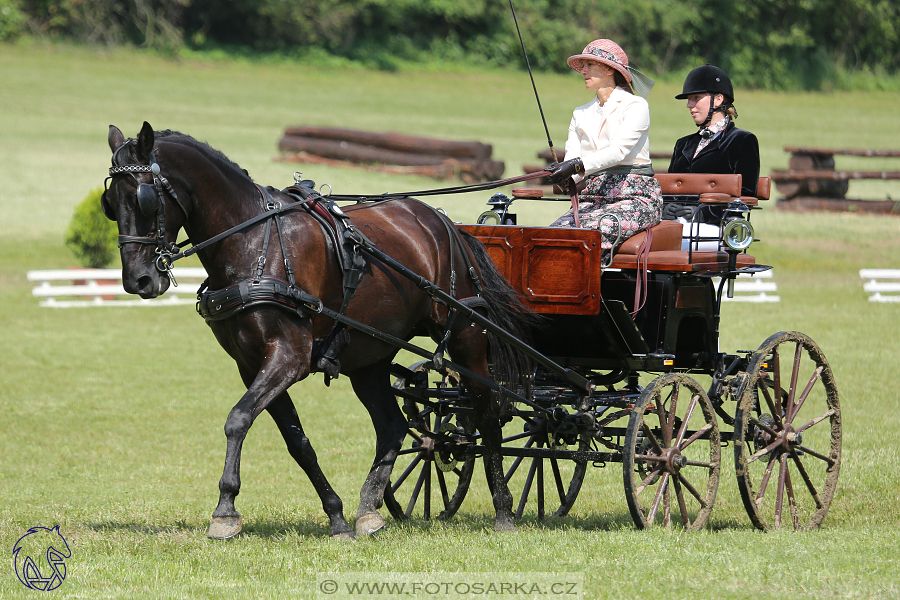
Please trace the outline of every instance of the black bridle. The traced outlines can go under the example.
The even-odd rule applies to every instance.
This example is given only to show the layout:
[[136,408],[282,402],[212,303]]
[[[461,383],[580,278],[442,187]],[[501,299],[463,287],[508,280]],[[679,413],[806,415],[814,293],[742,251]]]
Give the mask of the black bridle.
[[[171,197],[187,217],[187,211],[179,200],[175,191],[167,179],[161,175],[161,170],[152,151],[149,156],[150,165],[134,164],[119,164],[119,153],[124,149],[137,143],[134,138],[129,138],[114,151],[108,177],[104,181],[104,190],[101,202],[104,213],[108,219],[115,221],[115,215],[111,212],[107,196],[109,180],[119,175],[129,175],[134,179],[137,186],[137,207],[143,215],[149,217],[156,216],[156,229],[150,235],[142,236],[118,235],[118,245],[120,249],[126,244],[154,245],[157,256],[155,263],[156,269],[165,274],[174,282],[171,271],[173,262],[172,257],[181,250],[181,245],[165,241],[166,232],[165,221],[166,193]],[[137,174],[141,173],[152,173],[153,185],[139,181]]]

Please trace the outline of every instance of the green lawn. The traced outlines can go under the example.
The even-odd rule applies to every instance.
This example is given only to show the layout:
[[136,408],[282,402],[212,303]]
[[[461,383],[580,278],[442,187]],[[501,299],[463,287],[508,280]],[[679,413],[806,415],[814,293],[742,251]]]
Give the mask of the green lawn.
[[[320,124],[488,142],[513,175],[546,144],[527,74],[500,72],[457,74],[315,70],[300,65],[170,61],[134,53],[25,45],[0,47],[0,374],[0,546],[8,552],[29,527],[59,525],[74,552],[58,598],[315,598],[315,582],[328,572],[499,573],[572,573],[581,578],[583,598],[888,598],[900,596],[900,525],[895,504],[900,482],[900,413],[893,378],[900,369],[899,306],[868,303],[857,273],[861,267],[900,267],[900,218],[839,214],[795,214],[770,208],[755,214],[759,261],[774,265],[780,304],[724,306],[721,349],[754,348],[776,330],[803,330],[820,344],[833,366],[841,395],[844,429],[843,465],[835,501],[821,531],[762,533],[753,530],[741,506],[726,447],[719,497],[707,530],[694,534],[634,531],[625,503],[619,466],[590,470],[571,517],[543,524],[528,514],[515,534],[494,535],[490,504],[480,466],[461,512],[449,522],[394,523],[379,536],[348,545],[327,540],[328,525],[312,487],[289,457],[274,425],[265,415],[254,425],[244,447],[239,508],[245,517],[245,533],[229,542],[212,542],[203,535],[215,503],[224,454],[223,421],[243,390],[233,364],[191,308],[46,309],[32,296],[25,271],[75,265],[61,240],[75,204],[103,181],[108,166],[107,127],[111,122],[133,136],[143,123],[184,131],[219,148],[264,184],[287,186],[295,169],[341,193],[400,191],[445,185],[427,179],[273,161],[282,130],[287,125]],[[900,129],[899,93],[778,95],[740,90],[738,96],[739,124],[759,135],[764,173],[788,164],[782,145],[891,148]],[[319,378],[293,386],[291,394],[326,472],[352,517],[375,444],[371,423],[343,377],[326,389]],[[537,75],[537,84],[555,143],[561,149],[572,107],[588,100],[576,77]],[[659,85],[651,95],[653,151],[664,151],[693,128],[674,86]],[[488,193],[433,200],[458,221],[470,221],[483,209]],[[33,597],[17,580],[10,560],[0,571],[0,597]],[[547,223],[561,208],[534,203],[519,207],[520,223]],[[851,184],[851,195],[878,199],[897,192],[894,183]],[[841,168],[893,168],[889,161],[841,160]]]

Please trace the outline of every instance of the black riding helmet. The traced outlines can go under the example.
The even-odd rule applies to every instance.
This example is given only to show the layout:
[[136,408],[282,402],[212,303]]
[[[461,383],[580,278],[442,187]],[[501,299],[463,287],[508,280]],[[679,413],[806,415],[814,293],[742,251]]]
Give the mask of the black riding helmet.
[[[705,93],[710,94],[710,109],[706,119],[699,127],[704,127],[711,119],[714,111],[726,112],[728,108],[733,108],[734,95],[732,83],[725,71],[711,64],[707,64],[693,69],[687,76],[684,82],[682,93],[674,97],[678,99],[687,99],[690,95]],[[721,106],[713,108],[713,99],[716,94],[721,94],[726,98]]]

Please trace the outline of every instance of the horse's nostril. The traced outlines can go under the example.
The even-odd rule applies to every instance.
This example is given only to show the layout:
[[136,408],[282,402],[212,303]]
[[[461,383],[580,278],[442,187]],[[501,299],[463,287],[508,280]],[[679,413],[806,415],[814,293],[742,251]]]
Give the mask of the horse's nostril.
[[143,276],[138,279],[138,289],[140,292],[144,292],[148,291],[152,288],[153,284],[153,279],[149,276]]

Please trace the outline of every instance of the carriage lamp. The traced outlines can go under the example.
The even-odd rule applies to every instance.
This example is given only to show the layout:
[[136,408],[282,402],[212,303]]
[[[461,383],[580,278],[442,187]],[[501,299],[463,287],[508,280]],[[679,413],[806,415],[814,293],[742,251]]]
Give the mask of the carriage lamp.
[[477,220],[477,224],[482,225],[487,224],[502,225],[516,225],[516,215],[507,211],[513,200],[502,193],[498,193],[491,196],[487,203],[491,208],[480,215]]
[[730,219],[725,225],[723,231],[723,240],[728,247],[733,250],[739,252],[745,250],[752,244],[754,232],[753,228],[749,221],[741,217]]

